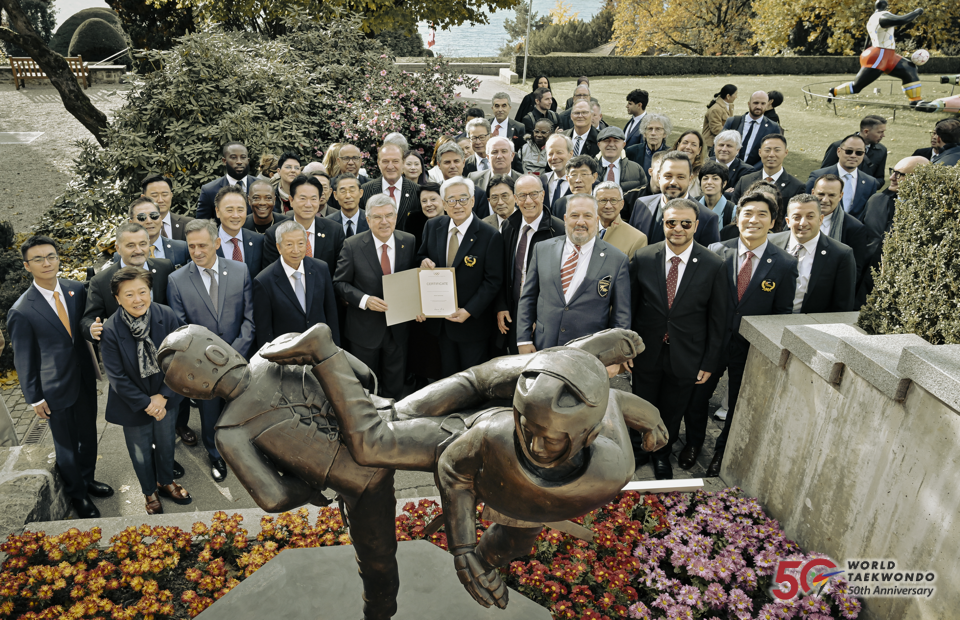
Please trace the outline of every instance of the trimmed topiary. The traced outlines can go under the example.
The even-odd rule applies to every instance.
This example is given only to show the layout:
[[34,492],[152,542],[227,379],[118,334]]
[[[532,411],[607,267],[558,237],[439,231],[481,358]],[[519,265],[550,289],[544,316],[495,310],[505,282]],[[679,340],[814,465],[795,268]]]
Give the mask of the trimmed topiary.
[[115,27],[118,31],[122,31],[123,26],[117,13],[111,9],[96,7],[81,10],[64,21],[50,40],[49,47],[63,56],[67,56],[75,32],[83,22],[89,19],[96,18],[106,21]]
[[[106,21],[98,18],[85,20],[75,32],[69,46],[69,57],[83,56],[84,61],[94,62],[103,60],[127,48],[127,41],[118,29]],[[117,64],[130,64],[129,54],[125,54],[111,61]]]
[[894,223],[883,244],[883,261],[879,270],[874,270],[875,289],[860,312],[859,326],[872,334],[914,333],[933,344],[960,344],[960,167],[928,165],[919,167],[913,174],[900,182]]

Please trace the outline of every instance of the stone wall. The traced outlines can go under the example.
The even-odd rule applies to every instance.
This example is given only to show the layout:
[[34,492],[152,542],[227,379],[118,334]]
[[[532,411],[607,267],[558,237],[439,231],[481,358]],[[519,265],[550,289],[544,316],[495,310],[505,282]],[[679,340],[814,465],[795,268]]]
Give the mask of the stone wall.
[[[633,56],[629,57],[586,54],[552,54],[544,56],[528,56],[527,76],[545,75],[549,77],[602,76],[693,75],[808,75],[854,74],[859,70],[859,58],[855,56],[781,56],[773,57],[751,56]],[[960,72],[960,57],[934,57],[921,68],[921,79],[935,80],[941,75],[954,75]],[[513,56],[510,69],[519,74],[523,73],[523,56]]]
[[745,317],[741,331],[752,343],[722,471],[723,480],[758,498],[766,510],[805,551],[825,553],[844,568],[848,559],[895,560],[904,571],[934,571],[936,592],[931,598],[865,598],[863,619],[955,618],[960,604],[960,590],[954,587],[960,564],[960,495],[957,491],[957,468],[960,458],[960,345],[933,346],[914,335],[868,336],[853,325],[855,313],[841,315],[791,315],[776,317]]
[[[127,69],[124,65],[99,65],[99,66],[89,66],[92,84],[120,84],[122,76],[126,73]],[[0,65],[0,84],[13,84],[12,71],[8,63],[7,65]],[[30,80],[26,81],[26,88],[33,86],[48,86],[51,84],[47,78],[42,80]]]

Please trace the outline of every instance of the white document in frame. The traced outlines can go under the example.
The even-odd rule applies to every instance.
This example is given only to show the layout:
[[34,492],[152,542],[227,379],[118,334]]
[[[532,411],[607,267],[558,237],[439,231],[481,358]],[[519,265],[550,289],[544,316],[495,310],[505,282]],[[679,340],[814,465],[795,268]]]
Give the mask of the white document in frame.
[[420,295],[422,312],[425,316],[437,318],[446,317],[457,311],[455,272],[454,268],[437,268],[435,269],[419,269],[419,275]]

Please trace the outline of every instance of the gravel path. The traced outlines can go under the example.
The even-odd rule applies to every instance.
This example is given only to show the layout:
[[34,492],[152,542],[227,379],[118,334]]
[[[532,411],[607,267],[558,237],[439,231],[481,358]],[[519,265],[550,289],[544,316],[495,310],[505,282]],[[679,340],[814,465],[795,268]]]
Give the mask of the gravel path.
[[[70,166],[78,151],[72,142],[83,139],[93,140],[92,136],[64,107],[59,94],[53,86],[30,84],[26,89],[16,90],[12,84],[0,85],[0,132],[44,132],[41,136],[29,144],[0,144],[0,220],[10,220],[18,232],[28,231],[62,192],[70,179]],[[109,116],[125,102],[126,85],[97,85],[85,90],[95,105]]]

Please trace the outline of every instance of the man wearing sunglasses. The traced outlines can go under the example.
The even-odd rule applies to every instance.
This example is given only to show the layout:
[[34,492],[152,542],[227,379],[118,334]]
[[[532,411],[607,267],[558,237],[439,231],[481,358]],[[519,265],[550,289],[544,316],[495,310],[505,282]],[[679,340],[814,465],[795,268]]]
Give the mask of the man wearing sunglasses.
[[[863,172],[877,179],[882,186],[885,181],[887,150],[881,142],[885,135],[888,120],[881,116],[872,114],[864,117],[860,122],[859,129],[859,135],[864,139],[866,147],[866,153],[858,169]],[[844,140],[838,140],[830,145],[826,151],[821,164],[821,168],[826,168],[838,163],[837,150]]]
[[806,192],[811,193],[817,180],[827,174],[833,174],[840,178],[843,185],[843,191],[842,204],[844,211],[859,219],[869,198],[880,189],[880,182],[873,177],[859,170],[866,151],[866,142],[860,134],[852,134],[842,140],[836,151],[838,159],[837,164],[811,172],[806,185]]
[[[130,205],[128,211],[128,221],[139,224],[147,231],[149,237],[148,258],[159,258],[171,261],[176,269],[188,263],[190,259],[186,242],[161,236],[162,228],[162,216],[156,204],[148,198],[141,197],[134,200]],[[115,262],[120,260],[119,252],[112,257]]]
[[[727,327],[728,286],[721,258],[694,241],[700,211],[707,208],[689,199],[676,199],[667,203],[663,223],[665,240],[642,248],[636,252],[630,265],[632,327],[642,338],[646,348],[633,361],[633,393],[658,407],[669,434],[669,444],[649,455],[639,448],[643,437],[631,430],[636,468],[652,459],[656,479],[671,479],[673,475],[670,461],[671,447],[678,437],[680,425],[696,385],[704,383],[717,372]],[[688,422],[686,444],[678,459],[681,468],[690,469],[697,462],[705,437],[705,424],[698,434]]]

